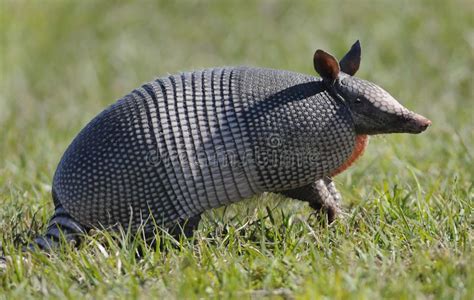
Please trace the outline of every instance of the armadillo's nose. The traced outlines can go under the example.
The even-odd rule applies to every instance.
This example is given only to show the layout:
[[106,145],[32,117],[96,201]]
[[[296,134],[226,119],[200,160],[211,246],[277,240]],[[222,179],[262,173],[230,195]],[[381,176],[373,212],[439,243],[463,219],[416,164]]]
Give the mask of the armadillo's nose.
[[418,133],[425,131],[431,124],[432,122],[428,119],[420,115],[416,114],[414,114],[411,119],[414,126],[415,132]]

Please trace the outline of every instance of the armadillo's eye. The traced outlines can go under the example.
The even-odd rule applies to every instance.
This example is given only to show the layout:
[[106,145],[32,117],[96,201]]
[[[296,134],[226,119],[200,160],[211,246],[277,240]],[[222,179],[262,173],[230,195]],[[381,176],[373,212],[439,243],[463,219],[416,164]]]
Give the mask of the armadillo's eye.
[[361,104],[362,102],[363,101],[359,98],[356,98],[354,102],[357,104]]

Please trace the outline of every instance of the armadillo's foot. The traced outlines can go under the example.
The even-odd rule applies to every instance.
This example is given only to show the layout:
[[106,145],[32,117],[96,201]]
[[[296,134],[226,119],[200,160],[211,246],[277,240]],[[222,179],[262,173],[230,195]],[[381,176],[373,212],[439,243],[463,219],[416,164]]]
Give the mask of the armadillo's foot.
[[332,180],[328,177],[323,179],[318,180],[313,184],[314,190],[318,194],[317,200],[317,202],[311,201],[309,203],[310,206],[316,210],[321,210],[327,213],[329,223],[332,223],[340,213],[340,205],[341,197],[334,184]]
[[170,227],[169,232],[173,237],[179,240],[179,237],[182,235],[187,238],[188,238],[192,237],[194,232],[198,227],[199,223],[201,219],[201,214],[200,214],[193,217],[183,220],[181,220],[176,223]]
[[28,245],[25,250],[34,250],[36,247],[48,252],[58,248],[63,240],[76,246],[78,246],[81,240],[81,235],[86,232],[86,228],[73,219],[60,204],[56,207],[54,215],[50,220],[47,230],[44,236],[37,237],[34,242]]
[[308,202],[310,206],[317,211],[322,211],[327,215],[328,221],[331,224],[341,212],[340,206],[341,200],[341,195],[337,190],[331,178],[327,177],[319,180],[311,184],[298,188],[281,192],[285,196],[298,200]]

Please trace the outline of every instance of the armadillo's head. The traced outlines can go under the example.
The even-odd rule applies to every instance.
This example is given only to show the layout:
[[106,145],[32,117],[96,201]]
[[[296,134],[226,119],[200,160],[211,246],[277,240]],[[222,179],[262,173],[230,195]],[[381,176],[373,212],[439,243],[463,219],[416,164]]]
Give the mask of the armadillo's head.
[[325,82],[331,90],[339,95],[350,109],[357,134],[407,133],[419,133],[424,131],[432,122],[421,115],[412,112],[403,106],[388,93],[380,87],[370,82],[354,77],[353,76],[359,68],[361,55],[360,43],[357,41],[339,63],[333,56],[321,50],[317,50],[314,56],[314,63],[316,71],[320,74]]

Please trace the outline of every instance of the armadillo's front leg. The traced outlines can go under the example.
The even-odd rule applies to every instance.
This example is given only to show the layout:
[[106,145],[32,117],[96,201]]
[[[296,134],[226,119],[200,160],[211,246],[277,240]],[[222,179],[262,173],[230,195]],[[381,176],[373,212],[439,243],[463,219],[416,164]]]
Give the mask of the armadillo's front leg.
[[318,206],[322,210],[327,214],[329,223],[333,222],[340,212],[340,208],[341,196],[337,190],[334,183],[331,178],[327,177],[323,179],[318,180],[313,184],[315,193],[317,193],[320,204],[315,207],[310,201],[310,206],[316,210]]
[[326,185],[327,189],[331,195],[338,206],[339,206],[342,201],[342,197],[338,190],[336,188],[335,184],[331,178],[330,177],[326,177],[324,180],[324,181]]
[[339,205],[341,197],[334,184],[328,176],[327,178],[321,179],[311,184],[298,188],[281,192],[283,195],[294,199],[304,201],[309,203],[310,207],[318,211],[321,210],[327,214],[329,223],[333,222],[339,213],[340,209]]

